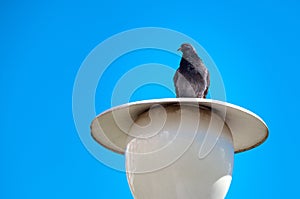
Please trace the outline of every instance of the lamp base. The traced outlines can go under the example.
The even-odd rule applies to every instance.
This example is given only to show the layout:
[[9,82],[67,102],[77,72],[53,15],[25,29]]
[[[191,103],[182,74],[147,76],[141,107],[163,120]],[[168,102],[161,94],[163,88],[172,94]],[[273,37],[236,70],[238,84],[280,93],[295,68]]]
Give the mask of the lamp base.
[[165,107],[157,106],[151,108],[137,117],[134,122],[129,131],[130,139],[125,152],[126,158],[126,166],[128,182],[135,199],[169,199],[184,198],[223,199],[228,191],[230,185],[233,166],[234,149],[232,135],[227,125],[221,117],[209,109],[191,105],[170,105]]

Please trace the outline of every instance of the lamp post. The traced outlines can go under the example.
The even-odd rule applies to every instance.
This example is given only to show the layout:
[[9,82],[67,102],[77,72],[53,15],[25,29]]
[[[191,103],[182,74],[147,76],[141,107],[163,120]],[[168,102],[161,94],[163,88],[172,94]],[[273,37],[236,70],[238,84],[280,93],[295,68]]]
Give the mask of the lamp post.
[[213,100],[194,98],[167,98],[141,101],[125,104],[106,111],[95,118],[91,125],[91,132],[94,139],[103,146],[117,153],[125,154],[125,162],[128,182],[134,198],[139,199],[149,198],[162,199],[187,198],[220,199],[225,197],[231,182],[234,158],[234,154],[254,148],[264,142],[268,136],[268,129],[265,123],[255,114],[243,108],[224,102]]

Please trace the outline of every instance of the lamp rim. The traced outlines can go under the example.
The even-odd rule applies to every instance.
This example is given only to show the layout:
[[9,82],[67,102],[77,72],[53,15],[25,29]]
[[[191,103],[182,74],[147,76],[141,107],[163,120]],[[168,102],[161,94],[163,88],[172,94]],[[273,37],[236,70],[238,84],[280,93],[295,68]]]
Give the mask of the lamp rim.
[[[166,106],[175,104],[184,105],[198,106],[198,108],[207,108],[223,117],[232,134],[235,153],[243,152],[254,148],[260,145],[268,138],[269,132],[267,125],[258,115],[246,109],[239,106],[218,100],[198,98],[165,98],[161,99],[155,99],[132,102],[111,108],[103,112],[94,118],[90,127],[92,136],[99,144],[112,151],[124,155],[129,138],[128,132],[134,120],[142,113],[148,110],[155,105],[161,105]],[[120,128],[116,120],[117,115],[119,122],[121,118],[122,123],[128,128]],[[124,113],[129,111],[130,115]]]

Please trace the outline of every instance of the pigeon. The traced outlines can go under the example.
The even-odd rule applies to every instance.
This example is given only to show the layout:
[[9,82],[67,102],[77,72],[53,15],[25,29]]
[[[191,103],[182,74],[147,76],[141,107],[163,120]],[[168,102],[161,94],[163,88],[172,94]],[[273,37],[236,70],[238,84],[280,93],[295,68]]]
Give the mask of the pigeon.
[[206,98],[210,84],[210,78],[208,70],[201,59],[197,54],[194,48],[191,44],[185,43],[180,46],[181,47],[177,50],[183,52],[179,67],[176,72],[173,79],[176,91],[176,97],[178,98],[182,97],[193,98]]

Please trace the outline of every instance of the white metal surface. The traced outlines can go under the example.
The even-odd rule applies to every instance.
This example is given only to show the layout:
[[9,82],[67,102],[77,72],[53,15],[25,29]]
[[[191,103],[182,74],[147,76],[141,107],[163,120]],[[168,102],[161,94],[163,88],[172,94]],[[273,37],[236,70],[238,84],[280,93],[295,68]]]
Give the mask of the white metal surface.
[[260,117],[250,111],[238,106],[224,102],[210,99],[190,98],[167,98],[163,99],[157,99],[140,101],[126,104],[110,109],[100,114],[92,121],[91,128],[91,132],[94,139],[103,146],[115,152],[124,154],[127,145],[133,137],[129,135],[129,130],[133,124],[135,119],[141,114],[149,110],[153,106],[161,105],[165,107],[167,106],[176,104],[181,105],[198,106],[205,109],[209,109],[223,118],[232,133],[234,146],[234,151],[237,153],[251,149],[263,143],[268,138],[268,129],[266,125]]

